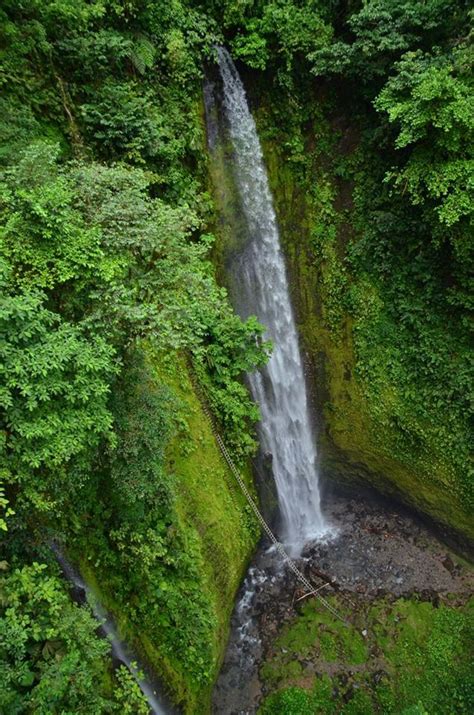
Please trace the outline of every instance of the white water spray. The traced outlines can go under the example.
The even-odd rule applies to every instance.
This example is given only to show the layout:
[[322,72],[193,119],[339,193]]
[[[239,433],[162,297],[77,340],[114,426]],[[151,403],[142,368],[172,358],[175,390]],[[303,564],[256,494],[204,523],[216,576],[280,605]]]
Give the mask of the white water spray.
[[321,512],[315,445],[310,417],[306,387],[295,322],[291,305],[284,260],[280,245],[278,227],[255,123],[249,110],[243,84],[228,52],[223,48],[217,49],[224,94],[223,104],[234,152],[235,176],[244,216],[250,237],[242,253],[232,266],[233,275],[239,291],[235,291],[236,308],[243,318],[254,314],[267,329],[266,337],[272,341],[274,348],[268,364],[264,369],[249,375],[251,391],[261,410],[260,437],[263,452],[272,454],[272,468],[276,484],[283,529],[282,537],[293,555],[298,554],[306,541],[322,536],[328,530]]

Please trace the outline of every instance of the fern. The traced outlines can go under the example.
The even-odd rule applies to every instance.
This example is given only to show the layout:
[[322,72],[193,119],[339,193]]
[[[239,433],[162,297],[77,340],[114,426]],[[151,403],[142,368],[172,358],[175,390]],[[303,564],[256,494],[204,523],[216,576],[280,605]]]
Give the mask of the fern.
[[147,37],[138,37],[133,44],[130,56],[131,61],[133,65],[140,74],[144,75],[148,69],[152,68],[156,54],[156,49],[152,42]]

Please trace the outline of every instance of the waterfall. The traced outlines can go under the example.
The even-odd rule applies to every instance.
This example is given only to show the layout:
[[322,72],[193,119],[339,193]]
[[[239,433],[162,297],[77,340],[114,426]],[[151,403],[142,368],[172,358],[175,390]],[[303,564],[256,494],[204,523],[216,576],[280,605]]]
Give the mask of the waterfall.
[[259,433],[262,451],[271,455],[282,523],[282,538],[290,551],[297,556],[305,542],[321,536],[327,529],[321,510],[315,445],[308,404],[308,398],[296,327],[290,299],[284,259],[281,249],[277,222],[256,127],[248,106],[243,84],[228,52],[223,47],[217,48],[219,68],[223,86],[223,107],[232,145],[235,180],[249,237],[245,247],[233,261],[232,270],[235,285],[234,300],[236,309],[243,318],[254,314],[266,328],[266,338],[273,342],[273,351],[266,368],[248,375],[251,392],[260,409]]

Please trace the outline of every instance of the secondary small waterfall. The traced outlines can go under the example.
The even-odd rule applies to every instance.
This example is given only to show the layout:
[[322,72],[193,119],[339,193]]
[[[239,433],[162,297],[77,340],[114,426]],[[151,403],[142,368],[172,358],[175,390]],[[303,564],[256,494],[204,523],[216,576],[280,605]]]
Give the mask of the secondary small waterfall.
[[273,352],[268,364],[264,369],[249,375],[251,392],[261,411],[259,429],[262,451],[272,455],[272,468],[275,479],[282,522],[282,538],[293,555],[298,554],[305,542],[320,536],[328,529],[321,512],[315,444],[308,405],[308,399],[296,327],[290,299],[284,259],[280,245],[279,232],[261,149],[254,121],[249,109],[243,84],[228,52],[223,47],[217,48],[219,68],[223,86],[223,106],[233,149],[234,174],[249,238],[242,252],[232,263],[233,282],[239,287],[234,292],[235,307],[243,319],[254,314],[267,329],[266,337],[273,342]]
[[159,695],[150,681],[142,673],[136,658],[121,640],[119,636],[115,625],[111,617],[103,608],[80,575],[67,560],[55,543],[51,547],[62,570],[65,577],[74,587],[78,591],[83,594],[90,606],[94,616],[99,623],[102,631],[110,643],[112,653],[115,659],[126,666],[136,681],[148,704],[151,715],[172,715],[177,712],[165,700],[163,696]]

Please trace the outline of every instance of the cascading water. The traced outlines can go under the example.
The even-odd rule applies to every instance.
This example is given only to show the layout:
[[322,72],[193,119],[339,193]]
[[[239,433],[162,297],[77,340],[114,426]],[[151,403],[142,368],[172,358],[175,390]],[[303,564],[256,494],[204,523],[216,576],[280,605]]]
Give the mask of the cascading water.
[[273,342],[273,353],[265,368],[248,376],[251,392],[261,411],[260,436],[262,451],[272,455],[272,468],[276,485],[282,521],[282,537],[290,551],[295,555],[299,553],[305,542],[321,536],[327,529],[321,510],[316,461],[316,449],[312,431],[305,381],[295,322],[291,305],[284,260],[280,245],[278,227],[255,123],[249,110],[243,84],[228,52],[223,47],[217,48],[219,68],[223,86],[223,105],[233,148],[234,173],[249,237],[244,249],[232,264],[232,274],[239,291],[234,291],[235,306],[242,318],[255,314],[267,331],[266,337]]
[[112,653],[115,659],[126,666],[136,681],[148,704],[151,715],[172,715],[176,712],[165,700],[163,696],[158,695],[151,682],[144,677],[136,659],[120,639],[115,626],[109,614],[104,610],[80,575],[66,559],[55,543],[51,547],[62,570],[64,575],[77,591],[81,593],[89,604],[95,617],[100,624],[101,629],[111,644]]

